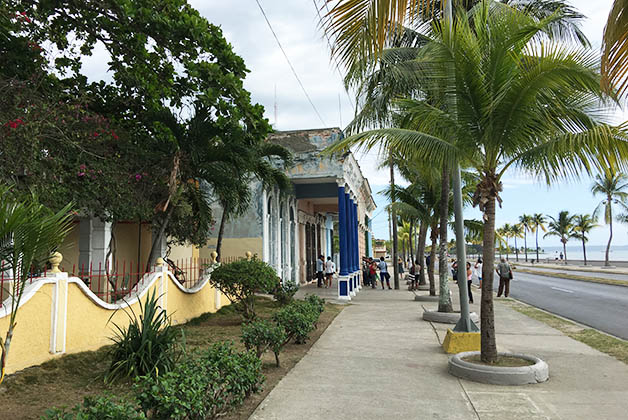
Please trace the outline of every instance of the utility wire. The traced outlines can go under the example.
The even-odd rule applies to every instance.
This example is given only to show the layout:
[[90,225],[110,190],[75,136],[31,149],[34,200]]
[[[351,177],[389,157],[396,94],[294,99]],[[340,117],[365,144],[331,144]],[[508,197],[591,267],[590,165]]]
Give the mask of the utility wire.
[[291,70],[298,82],[303,92],[320,120],[324,126],[327,126],[317,109],[306,90],[297,73],[284,49],[269,20],[259,0],[255,0],[267,24],[275,39],[287,62]]
[[[334,63],[336,69],[342,80],[343,76],[341,71],[336,57],[332,54],[332,59]],[[331,54],[333,50],[330,38],[325,30],[323,30],[324,37],[326,40]],[[318,16],[320,22],[322,23],[323,20],[318,6],[317,5],[316,0],[312,0]],[[345,88],[344,90],[349,100],[350,105],[355,113],[355,107],[347,89]],[[330,11],[327,7],[327,1],[325,1],[325,6],[328,12]]]

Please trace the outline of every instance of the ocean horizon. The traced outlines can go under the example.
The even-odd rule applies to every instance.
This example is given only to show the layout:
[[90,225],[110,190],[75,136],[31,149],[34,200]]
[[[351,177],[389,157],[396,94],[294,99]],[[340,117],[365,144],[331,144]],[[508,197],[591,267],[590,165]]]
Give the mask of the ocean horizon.
[[[604,261],[605,257],[606,245],[586,245],[587,260],[596,261]],[[611,245],[609,256],[610,261],[628,261],[628,245]],[[542,260],[546,259],[555,260],[563,250],[563,246],[539,246],[539,258]],[[582,246],[572,245],[568,244],[566,248],[568,260],[584,260]],[[534,250],[528,253],[528,258],[536,257],[536,253]],[[515,258],[515,253],[511,252],[508,258]],[[520,260],[525,254],[521,251],[519,255]],[[495,253],[499,257],[499,251]]]

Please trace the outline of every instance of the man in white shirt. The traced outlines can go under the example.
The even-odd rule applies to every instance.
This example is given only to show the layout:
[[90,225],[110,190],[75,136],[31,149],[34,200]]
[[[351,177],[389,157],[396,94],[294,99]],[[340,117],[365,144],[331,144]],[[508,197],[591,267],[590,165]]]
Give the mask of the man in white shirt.
[[331,258],[331,256],[328,256],[327,259],[325,266],[325,287],[327,288],[332,286],[332,282],[333,276],[335,272],[335,265]]

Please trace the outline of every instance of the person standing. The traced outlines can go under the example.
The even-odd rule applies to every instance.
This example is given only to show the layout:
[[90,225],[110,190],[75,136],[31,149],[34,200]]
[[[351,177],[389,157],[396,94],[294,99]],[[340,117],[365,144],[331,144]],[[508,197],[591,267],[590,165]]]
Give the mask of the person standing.
[[483,264],[482,258],[480,256],[474,266],[476,277],[478,278],[480,290],[482,288]]
[[400,277],[401,278],[404,273],[403,261],[402,260],[400,256],[398,259],[398,270]]
[[319,255],[319,256],[316,263],[317,273],[316,271],[317,281],[317,287],[320,288],[323,286],[323,277],[324,265],[325,261],[323,255]]
[[384,257],[380,257],[380,261],[378,265],[378,267],[380,271],[380,278],[382,285],[382,289],[385,290],[384,283],[385,280],[389,290],[393,290],[392,289],[390,285],[390,274],[389,274],[387,269],[387,265],[384,259]]
[[472,284],[473,272],[471,268],[471,263],[467,261],[466,266],[466,274],[468,287],[468,291],[469,303],[474,303],[473,299],[472,288]]
[[509,292],[509,287],[510,281],[513,277],[511,268],[504,258],[501,258],[501,262],[497,265],[496,271],[499,276],[499,284],[497,297],[501,297],[502,292],[504,292],[504,296],[508,298]]
[[333,277],[335,273],[335,265],[333,261],[332,260],[331,256],[327,256],[327,261],[325,265],[325,288],[330,288],[332,287],[332,283]]
[[376,280],[377,274],[376,276],[377,265],[376,261],[371,258],[369,260],[369,274],[370,278],[371,286],[374,290],[376,287]]

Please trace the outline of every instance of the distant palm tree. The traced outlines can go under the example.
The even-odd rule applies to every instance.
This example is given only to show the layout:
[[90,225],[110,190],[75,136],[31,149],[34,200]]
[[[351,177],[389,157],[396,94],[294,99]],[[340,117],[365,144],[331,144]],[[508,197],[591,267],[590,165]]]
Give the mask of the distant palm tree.
[[545,225],[547,220],[543,214],[539,213],[532,215],[532,231],[536,233],[536,260],[538,264],[539,260],[539,253],[538,236],[539,230],[543,230],[543,232],[547,232]]
[[551,219],[548,224],[548,232],[544,236],[544,238],[551,236],[555,236],[559,237],[561,242],[563,245],[563,251],[565,264],[567,264],[567,259],[566,244],[571,236],[573,238],[574,230],[574,215],[569,215],[569,211],[561,211],[558,216],[558,219],[548,215],[548,218]]
[[510,250],[509,240],[512,234],[512,226],[507,223],[502,226],[500,233],[499,231],[499,234],[506,239],[506,259],[509,260],[509,256]]
[[606,249],[605,258],[605,266],[610,266],[609,255],[613,233],[612,225],[613,219],[613,204],[618,205],[628,211],[628,207],[625,202],[628,197],[628,176],[620,173],[613,173],[607,172],[602,175],[597,175],[591,189],[592,195],[603,194],[604,198],[595,209],[593,215],[595,219],[603,209],[604,213],[604,221],[609,227],[609,238]]
[[515,243],[515,251],[516,259],[517,263],[519,261],[518,256],[519,250],[517,244],[517,238],[519,238],[523,237],[524,233],[524,229],[522,225],[523,224],[518,223],[511,226],[511,236],[514,237]]
[[528,230],[532,231],[533,221],[533,220],[532,216],[525,214],[524,214],[519,217],[520,224],[521,224],[524,230],[523,229],[524,239],[524,243],[525,261],[528,262],[527,245],[527,232]]
[[574,229],[573,237],[581,240],[582,241],[584,260],[584,265],[587,266],[586,248],[585,244],[588,240],[587,234],[594,228],[598,226],[597,224],[597,220],[588,214],[574,215]]

